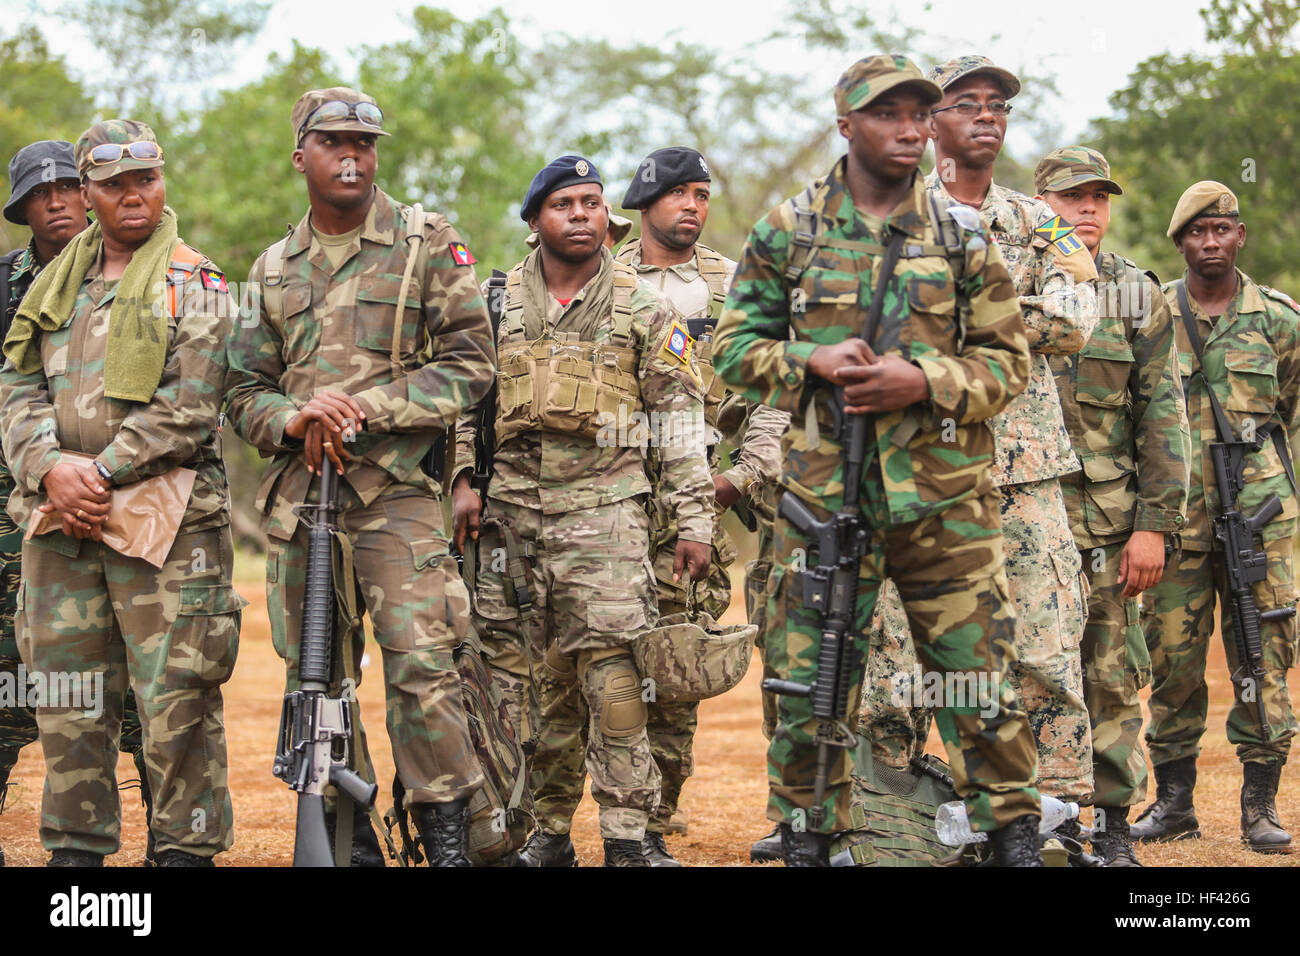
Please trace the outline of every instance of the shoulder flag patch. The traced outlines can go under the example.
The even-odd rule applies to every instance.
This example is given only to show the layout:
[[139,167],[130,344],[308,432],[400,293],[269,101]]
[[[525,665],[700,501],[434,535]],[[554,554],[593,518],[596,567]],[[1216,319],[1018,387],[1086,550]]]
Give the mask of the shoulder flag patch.
[[452,258],[456,265],[472,265],[476,263],[476,259],[470,252],[465,244],[461,242],[454,242],[449,244],[449,249]]
[[203,287],[208,290],[224,293],[228,292],[228,287],[223,273],[218,271],[204,268],[199,270]]
[[686,329],[675,320],[672,325],[666,342],[663,351],[681,364],[689,366],[691,350],[693,344],[693,340]]
[[1065,236],[1056,240],[1053,244],[1061,254],[1067,256],[1083,250],[1086,248],[1075,233],[1071,232]]
[[1072,235],[1075,228],[1058,214],[1035,229],[1035,233],[1049,242],[1056,242]]

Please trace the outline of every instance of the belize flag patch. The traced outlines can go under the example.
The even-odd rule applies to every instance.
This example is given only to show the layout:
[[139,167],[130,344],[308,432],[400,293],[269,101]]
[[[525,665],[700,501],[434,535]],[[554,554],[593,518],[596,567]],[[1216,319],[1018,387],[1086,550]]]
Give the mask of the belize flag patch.
[[684,365],[690,365],[690,356],[693,340],[686,329],[677,322],[673,322],[664,349],[665,353]]

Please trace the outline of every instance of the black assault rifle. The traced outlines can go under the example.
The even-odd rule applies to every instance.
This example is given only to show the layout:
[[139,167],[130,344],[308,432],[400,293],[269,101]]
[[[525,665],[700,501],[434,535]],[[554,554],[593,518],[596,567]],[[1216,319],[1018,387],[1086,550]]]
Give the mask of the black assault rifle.
[[321,466],[319,503],[294,509],[308,525],[308,550],[299,664],[300,689],[286,694],[283,705],[273,773],[298,793],[294,866],[333,867],[334,858],[327,829],[324,794],[330,783],[367,810],[373,807],[378,788],[349,768],[349,747],[352,736],[349,702],[342,697],[329,697],[334,647],[336,605],[333,581],[332,538],[336,531],[337,499],[337,473],[327,460]]

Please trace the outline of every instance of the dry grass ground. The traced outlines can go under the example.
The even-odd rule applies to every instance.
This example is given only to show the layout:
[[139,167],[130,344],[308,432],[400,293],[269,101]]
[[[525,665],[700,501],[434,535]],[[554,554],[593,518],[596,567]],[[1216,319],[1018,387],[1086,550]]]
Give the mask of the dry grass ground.
[[[253,563],[240,577],[239,589],[252,603],[245,613],[239,663],[224,695],[237,837],[233,848],[219,859],[225,866],[284,866],[292,859],[294,797],[270,772],[283,685],[282,664],[271,648],[262,582]],[[686,788],[683,804],[689,813],[689,833],[670,838],[670,848],[682,862],[695,866],[748,865],[748,844],[768,830],[766,819],[765,743],[760,733],[759,668],[756,662],[742,684],[729,694],[703,703],[695,749],[697,770]],[[1264,857],[1242,849],[1238,835],[1240,768],[1222,730],[1231,693],[1221,649],[1216,646],[1210,653],[1210,729],[1205,738],[1196,801],[1205,839],[1139,850],[1144,863],[1157,866],[1288,866],[1300,861],[1300,856]],[[0,840],[10,865],[41,865],[46,857],[37,837],[43,763],[38,743],[24,750],[15,771],[6,811],[0,818]],[[392,779],[392,764],[385,733],[381,679],[376,660],[363,672],[362,709],[381,785],[381,801],[388,805],[384,782]],[[124,792],[123,850],[108,860],[109,865],[130,866],[141,862],[145,840],[142,810],[133,790]],[[582,865],[599,865],[602,857],[595,807],[588,795],[575,818],[574,837]],[[1279,808],[1283,822],[1300,832],[1300,772],[1293,761],[1284,772]],[[134,777],[133,765],[124,756],[119,763],[119,780]],[[736,604],[728,617],[743,615],[743,605]],[[930,743],[939,752],[937,738]]]

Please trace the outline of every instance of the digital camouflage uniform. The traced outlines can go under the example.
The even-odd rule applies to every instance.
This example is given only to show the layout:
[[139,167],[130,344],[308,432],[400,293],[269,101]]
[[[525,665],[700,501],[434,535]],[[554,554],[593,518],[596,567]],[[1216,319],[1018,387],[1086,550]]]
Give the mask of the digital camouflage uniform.
[[1100,322],[1082,351],[1073,355],[1052,355],[1051,362],[1073,446],[1083,470],[1061,479],[1072,531],[1090,587],[1087,624],[1081,646],[1085,697],[1092,726],[1095,803],[1103,807],[1127,807],[1142,801],[1146,791],[1146,762],[1140,739],[1143,717],[1137,692],[1150,681],[1150,661],[1138,618],[1138,599],[1123,597],[1119,573],[1121,552],[1133,531],[1180,532],[1184,523],[1188,450],[1187,422],[1178,372],[1170,310],[1156,283],[1128,259],[1104,251],[1097,256]]
[[[1080,467],[1069,443],[1047,354],[1071,354],[1082,349],[1096,324],[1095,266],[1078,238],[1058,228],[1053,236],[1035,231],[1058,219],[1045,204],[993,183],[978,212],[999,248],[1017,293],[1031,351],[1031,369],[1027,388],[989,422],[996,450],[991,482],[999,491],[1007,574],[1016,608],[1016,658],[1009,675],[1021,707],[1028,713],[1038,744],[1038,788],[1061,799],[1081,799],[1092,790],[1091,743],[1078,648],[1086,620],[1085,586],[1058,479]],[[895,768],[906,762],[910,738],[924,742],[923,726],[891,739],[889,729],[910,720],[906,698],[872,715],[866,726],[876,760]],[[871,638],[893,659],[892,672],[912,675],[917,668],[903,633]],[[943,205],[954,204],[934,172],[926,180],[927,191]],[[886,608],[876,623],[902,622],[897,608]],[[890,672],[885,660],[873,664],[881,675]],[[882,707],[885,697],[878,692],[870,702]]]
[[[1202,377],[1189,378],[1198,365],[1186,333],[1173,283],[1163,287],[1173,315],[1180,373],[1185,384],[1192,444],[1191,479],[1181,559],[1167,567],[1160,583],[1144,597],[1141,619],[1151,657],[1152,685],[1147,742],[1154,766],[1199,755],[1199,741],[1206,728],[1208,692],[1204,676],[1208,644],[1215,625],[1215,595],[1223,608],[1229,599],[1211,523],[1220,506],[1208,445],[1217,440],[1211,407]],[[1204,349],[1204,369],[1238,438],[1277,422],[1294,449],[1300,422],[1300,310],[1288,296],[1257,284],[1238,269],[1238,292],[1224,314],[1211,319],[1188,293]],[[1285,673],[1295,663],[1296,623],[1293,617],[1260,623],[1265,678],[1260,694],[1272,733],[1270,740],[1261,739],[1255,702],[1235,701],[1228,714],[1227,735],[1242,762],[1285,761],[1296,726]],[[1251,516],[1272,493],[1284,503],[1282,513],[1262,529],[1263,550],[1268,554],[1267,576],[1251,589],[1260,612],[1296,604],[1292,560],[1298,502],[1274,443],[1268,440],[1258,452],[1247,456],[1238,507]],[[1221,613],[1222,635],[1230,673],[1240,666],[1231,614]]]
[[[21,557],[23,529],[17,526],[6,510],[14,485],[13,474],[0,456],[0,681],[17,681],[20,659],[14,629],[17,596],[21,582]],[[35,707],[16,706],[0,706],[0,813],[4,809],[10,773],[17,761],[20,750],[39,736]],[[6,258],[11,258],[9,277],[9,314],[3,317],[3,329],[7,330],[25,292],[41,268],[33,240]],[[133,691],[127,687],[119,746],[122,752],[131,754],[141,781],[147,786],[147,776],[142,751],[141,728]]]
[[[793,424],[784,437],[783,494],[795,494],[821,520],[841,505],[843,461],[825,402],[816,401],[806,366],[814,349],[860,335],[882,262],[886,222],[917,241],[919,257],[902,258],[884,292],[883,313],[873,346],[878,354],[893,352],[921,367],[930,385],[930,402],[872,416],[862,487],[862,506],[872,543],[862,565],[852,636],[861,655],[882,580],[890,576],[901,591],[921,658],[931,670],[1005,674],[1013,646],[1014,621],[1006,581],[996,493],[988,480],[994,440],[984,422],[1023,388],[1029,373],[1028,346],[1010,282],[997,250],[980,235],[963,231],[959,278],[937,239],[921,177],[886,221],[857,212],[844,180],[846,160],[841,158],[825,179],[772,210],[754,227],[744,250],[716,337],[715,369],[741,396],[793,413]],[[1033,734],[1003,681],[992,717],[979,717],[980,707],[944,708],[937,718],[973,827],[986,832],[1038,811]],[[767,663],[779,678],[807,683],[815,676],[821,630],[819,616],[804,608],[797,572],[808,543],[780,516],[774,530],[775,563],[767,585]],[[809,699],[783,695],[768,753],[769,819],[798,828],[812,806],[817,724]],[[820,829],[825,834],[850,828],[848,751],[836,749]],[[817,222],[811,256],[793,291],[785,274],[803,202]],[[853,725],[861,677],[850,687],[848,720]]]
[[9,361],[0,377],[0,428],[16,481],[7,512],[22,527],[43,499],[40,482],[59,459],[59,449],[96,456],[117,487],[184,466],[198,473],[179,530],[161,569],[90,540],[79,541],[55,531],[24,542],[16,624],[20,652],[29,672],[103,670],[104,714],[94,718],[78,707],[41,706],[37,714],[46,766],[40,833],[43,847],[111,854],[120,846],[120,809],[116,781],[116,756],[128,680],[139,706],[144,760],[154,798],[152,827],[158,853],[173,849],[208,858],[229,847],[233,839],[221,689],[234,670],[243,600],[234,590],[228,494],[217,429],[225,375],[225,344],[235,310],[216,267],[204,258],[196,265],[172,262],[172,276],[184,275],[176,317],[168,316],[166,360],[159,383],[147,405],[105,396],[110,313],[118,283],[103,280],[98,260],[87,273],[66,324],[36,340],[43,367],[32,374],[20,374]]
[[[333,266],[305,214],[287,238],[280,258],[268,249],[254,263],[230,349],[229,414],[236,432],[272,460],[256,499],[268,535],[267,594],[274,646],[287,663],[287,688],[297,688],[308,529],[292,512],[319,489],[305,462],[301,443],[286,436],[285,427],[312,395],[326,388],[350,394],[366,413],[364,428],[346,448],[352,456],[339,485],[338,529],[352,550],[359,605],[368,611],[382,658],[388,731],[398,775],[406,791],[405,805],[452,802],[471,795],[483,778],[470,741],[453,650],[468,628],[468,595],[450,551],[440,504],[440,486],[421,471],[421,460],[459,414],[485,394],[493,372],[488,318],[473,268],[457,255],[461,238],[441,214],[427,213],[403,310],[397,368],[392,361],[397,300],[409,253],[404,235],[410,210],[378,189],[360,231]],[[272,281],[281,272],[278,310]]]
[[[476,556],[474,614],[492,660],[533,658],[540,723],[534,734],[533,797],[540,830],[566,835],[582,792],[582,753],[599,811],[602,837],[640,841],[659,798],[660,775],[649,749],[644,692],[629,649],[632,641],[658,618],[645,499],[653,491],[633,423],[619,436],[610,400],[626,408],[638,400],[645,411],[703,425],[702,387],[693,363],[668,349],[669,335],[681,322],[666,300],[603,249],[600,270],[567,305],[561,305],[546,288],[539,250],[528,255],[508,276],[498,346],[497,448]],[[660,445],[656,498],[668,505],[683,539],[708,543],[712,536],[712,497],[701,427],[693,440]],[[525,579],[531,606],[521,612],[519,588],[491,557],[501,547],[501,522],[518,535],[529,558]],[[457,462],[472,462],[473,418],[465,416],[457,429]],[[544,356],[550,383],[543,394],[530,368],[528,355]],[[581,431],[583,421],[612,421],[594,438]],[[621,383],[621,395],[606,390],[604,382]],[[538,420],[544,406],[550,410],[546,428]],[[606,378],[596,385],[593,362]]]

